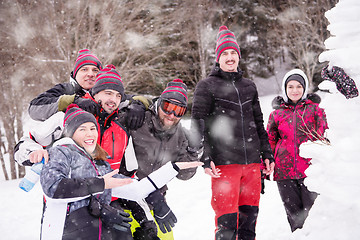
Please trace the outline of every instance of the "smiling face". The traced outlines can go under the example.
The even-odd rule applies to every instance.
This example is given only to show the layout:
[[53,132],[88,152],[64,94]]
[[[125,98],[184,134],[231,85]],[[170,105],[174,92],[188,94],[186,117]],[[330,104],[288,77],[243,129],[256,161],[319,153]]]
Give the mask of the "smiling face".
[[239,56],[236,50],[232,49],[227,49],[221,53],[219,60],[220,68],[225,72],[237,72],[237,68],[239,63]]
[[92,122],[86,122],[79,126],[74,133],[72,137],[72,138],[79,146],[84,148],[85,149],[87,153],[92,154],[95,150],[98,136],[98,132],[96,127],[94,123]]
[[110,89],[105,89],[95,94],[94,97],[95,101],[101,104],[102,108],[109,114],[110,114],[117,109],[118,109],[119,106],[121,101],[121,94],[117,91]]
[[99,71],[99,68],[95,66],[91,65],[86,65],[82,67],[81,67],[76,74],[75,78],[78,83],[83,89],[87,90],[91,89],[94,85],[96,80],[96,76]]
[[304,89],[301,84],[297,81],[296,80],[292,80],[288,82],[286,86],[286,93],[288,97],[293,103],[297,103],[302,97],[304,93]]

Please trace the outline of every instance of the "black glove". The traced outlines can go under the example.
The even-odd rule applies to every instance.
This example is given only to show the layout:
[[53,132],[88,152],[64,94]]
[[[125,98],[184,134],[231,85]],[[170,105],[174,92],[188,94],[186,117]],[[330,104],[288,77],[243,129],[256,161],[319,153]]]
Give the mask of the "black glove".
[[78,98],[73,102],[79,106],[79,108],[83,109],[83,110],[93,114],[94,115],[99,116],[101,107],[98,103],[90,99],[82,98]]
[[90,198],[90,201],[88,206],[88,210],[91,215],[95,217],[100,217],[103,223],[106,228],[114,228],[120,231],[127,232],[129,231],[131,225],[127,222],[131,222],[133,220],[132,219],[128,217],[131,215],[125,212],[117,205],[117,208],[111,206],[107,204],[102,204],[97,197],[92,195]]
[[140,224],[140,227],[137,227],[134,232],[133,235],[134,240],[161,240],[157,235],[157,227],[155,222],[151,221],[145,221]]
[[129,213],[127,213],[121,209],[115,208],[109,205],[105,204],[104,203],[101,210],[100,217],[103,223],[106,228],[114,228],[120,231],[128,232],[127,231],[132,226],[128,223],[132,221],[132,220]]
[[155,219],[158,224],[160,229],[163,233],[170,232],[175,225],[177,221],[176,217],[167,204],[164,197],[160,191],[161,190],[157,190],[152,193],[145,199],[147,203],[151,204],[153,206],[153,210]]
[[126,116],[126,123],[129,129],[134,130],[138,129],[139,128],[143,125],[143,120],[144,122],[146,108],[145,107],[143,104],[137,101],[133,101],[129,106],[127,109]]
[[261,172],[261,194],[264,194],[265,193],[264,189],[265,191],[265,179],[270,180],[270,176],[265,174]]

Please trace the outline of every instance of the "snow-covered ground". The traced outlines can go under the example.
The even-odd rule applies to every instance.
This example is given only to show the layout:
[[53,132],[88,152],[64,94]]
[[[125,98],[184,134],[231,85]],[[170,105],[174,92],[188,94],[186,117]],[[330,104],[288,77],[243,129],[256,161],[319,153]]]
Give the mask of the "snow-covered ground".
[[[360,235],[360,183],[357,172],[360,168],[359,151],[360,141],[360,97],[348,100],[336,90],[334,83],[324,82],[323,87],[331,90],[332,93],[319,93],[323,99],[320,105],[325,109],[329,125],[328,137],[331,141],[331,147],[314,144],[302,148],[302,154],[313,157],[312,165],[307,172],[308,176],[306,183],[310,189],[320,193],[311,211],[303,229],[291,233],[276,185],[273,181],[266,181],[265,194],[261,196],[260,209],[257,225],[257,240],[285,240],[320,239],[337,240],[358,239]],[[203,169],[198,169],[197,173],[191,180],[181,181],[176,179],[169,183],[168,202],[177,216],[178,222],[174,229],[174,235],[176,240],[212,240],[214,233],[214,215],[210,205],[210,177],[204,174]],[[358,58],[360,54],[358,45],[360,41],[360,0],[340,0],[336,7],[326,13],[330,22],[329,29],[334,36],[325,42],[329,50],[320,56],[320,61],[330,61],[330,64],[344,68],[360,87],[360,70]],[[0,233],[1,239],[13,240],[24,239],[28,240],[39,239],[40,225],[40,220],[42,209],[42,196],[39,184],[29,193],[25,193],[17,187],[19,180],[4,181],[0,180],[2,194],[0,208],[1,217],[0,222]],[[270,106],[274,95],[260,97],[265,123],[272,110]],[[188,120],[182,123],[187,126]]]

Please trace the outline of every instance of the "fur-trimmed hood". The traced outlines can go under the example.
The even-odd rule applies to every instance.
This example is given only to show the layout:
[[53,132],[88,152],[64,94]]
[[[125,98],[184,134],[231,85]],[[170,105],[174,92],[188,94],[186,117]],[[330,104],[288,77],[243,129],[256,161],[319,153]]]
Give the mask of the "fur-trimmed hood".
[[[283,105],[288,105],[288,104],[284,99],[282,96],[276,96],[272,101],[272,105],[273,109],[278,109]],[[314,93],[311,93],[306,96],[308,97],[300,101],[306,101],[308,100],[314,103],[319,104],[321,102],[321,98],[318,94]]]
[[309,85],[309,83],[308,79],[306,75],[302,70],[298,69],[294,69],[288,72],[287,72],[283,78],[282,85],[282,97],[285,102],[288,103],[289,100],[287,95],[286,92],[285,85],[286,81],[291,75],[295,75],[296,74],[302,76],[305,81],[305,86],[304,93],[301,99],[302,100],[306,99],[307,97]]

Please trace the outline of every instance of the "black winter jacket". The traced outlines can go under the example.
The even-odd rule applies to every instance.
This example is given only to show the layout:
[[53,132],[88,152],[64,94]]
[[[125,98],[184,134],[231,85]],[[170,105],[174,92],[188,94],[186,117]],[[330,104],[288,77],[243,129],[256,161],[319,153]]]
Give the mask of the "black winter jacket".
[[244,164],[261,163],[261,158],[273,161],[272,151],[268,140],[268,136],[263,123],[263,115],[261,110],[256,87],[254,83],[247,79],[243,78],[241,71],[237,72],[225,72],[221,70],[217,63],[208,78],[200,81],[197,85],[195,90],[192,111],[192,118],[196,120],[200,119],[204,119],[205,124],[204,139],[204,153],[203,158],[206,168],[211,160],[214,161],[215,165]]
[[56,85],[52,88],[42,93],[35,98],[31,101],[28,110],[29,114],[32,119],[39,121],[44,121],[57,112],[58,112],[58,104],[59,98],[63,95],[71,95],[76,94],[82,97],[86,92],[77,82],[77,81],[70,76],[70,82],[66,83],[61,83]]

